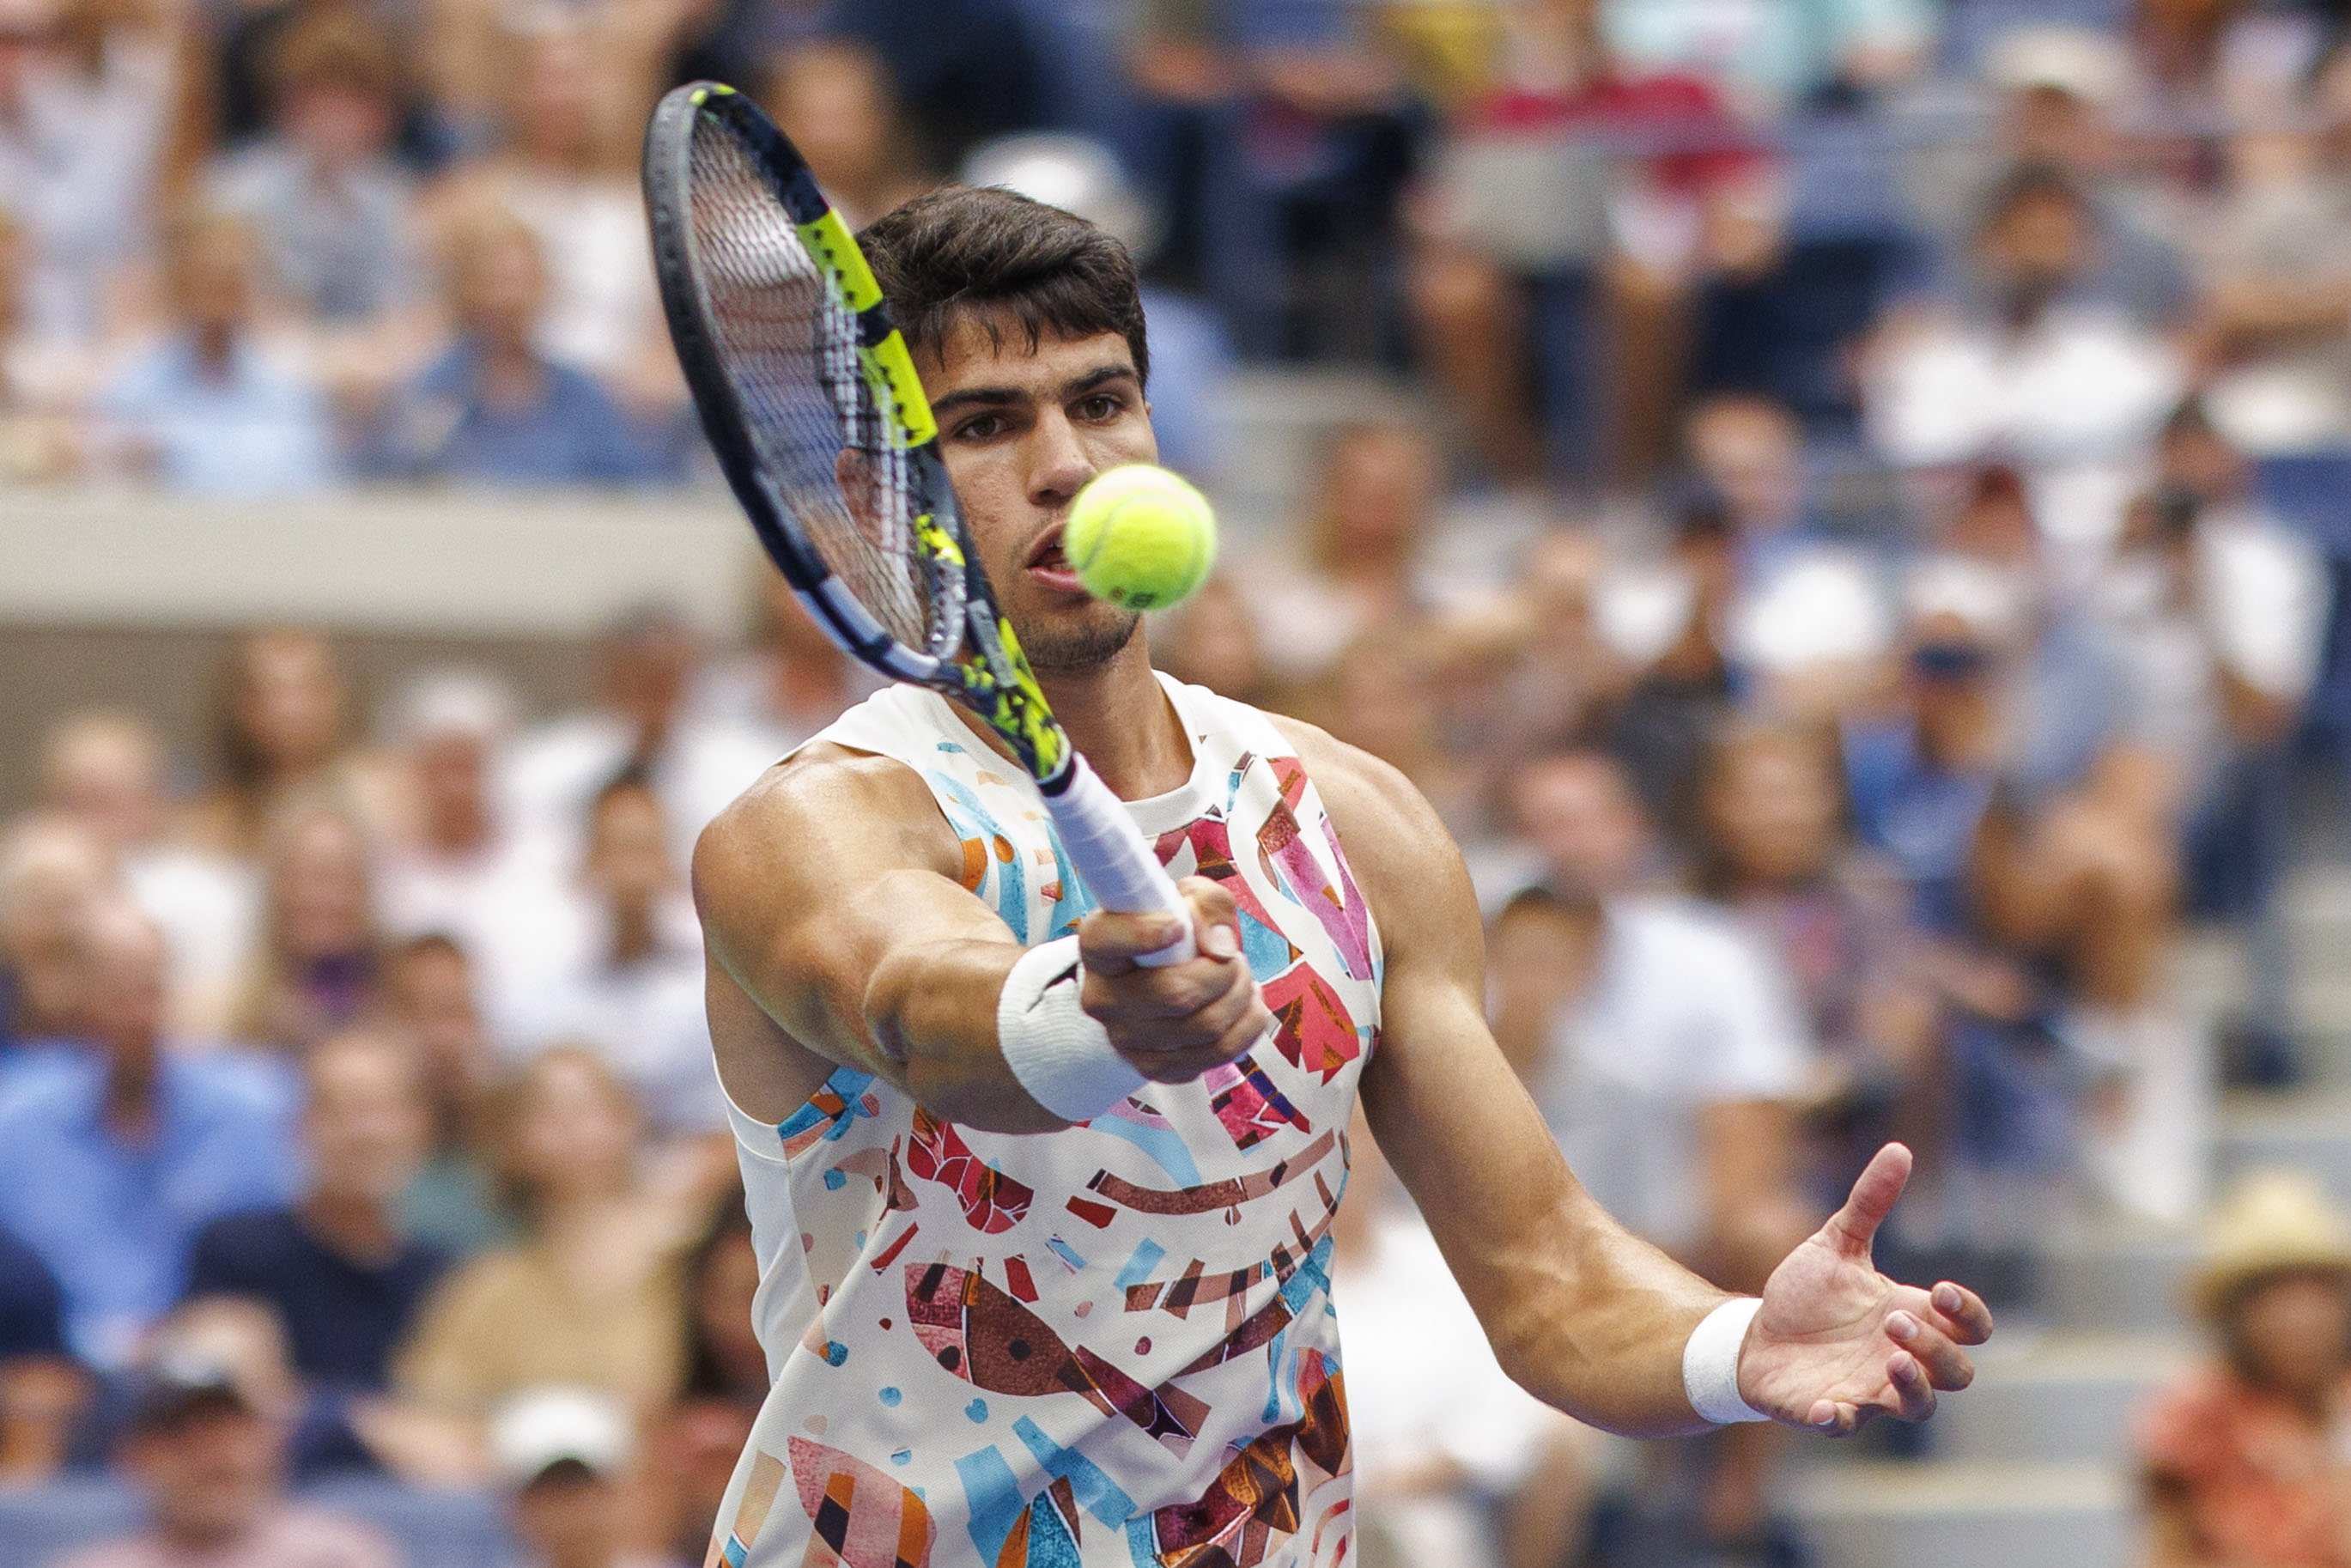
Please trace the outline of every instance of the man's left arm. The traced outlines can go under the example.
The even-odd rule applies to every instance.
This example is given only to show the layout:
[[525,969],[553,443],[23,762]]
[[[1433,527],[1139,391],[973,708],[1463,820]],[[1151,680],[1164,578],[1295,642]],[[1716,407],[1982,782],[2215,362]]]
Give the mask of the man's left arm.
[[[1433,809],[1396,770],[1302,726],[1291,727],[1382,930],[1384,962],[1380,1043],[1365,1068],[1361,1094],[1374,1136],[1424,1215],[1506,1371],[1534,1396],[1589,1423],[1632,1436],[1669,1436],[1704,1427],[1685,1386],[1684,1353],[1694,1329],[1731,1298],[1617,1225],[1578,1183],[1485,1023],[1480,913],[1459,854]],[[1916,1421],[1932,1413],[1936,1388],[1963,1388],[1973,1374],[1962,1347],[1988,1336],[1991,1318],[1973,1294],[1946,1282],[1930,1292],[1896,1285],[1869,1265],[1869,1239],[1907,1179],[1908,1153],[1890,1145],[1865,1172],[1846,1206],[1776,1270],[1736,1361],[1736,1389],[1748,1405],[1779,1420],[1843,1434],[1879,1411]]]

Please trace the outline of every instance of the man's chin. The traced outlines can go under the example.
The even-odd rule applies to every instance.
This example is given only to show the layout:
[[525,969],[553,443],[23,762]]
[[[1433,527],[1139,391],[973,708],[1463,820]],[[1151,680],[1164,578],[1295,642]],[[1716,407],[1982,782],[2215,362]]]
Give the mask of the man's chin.
[[1027,613],[1015,618],[1014,628],[1033,670],[1041,676],[1080,674],[1100,668],[1124,650],[1141,627],[1141,615],[1105,604],[1089,603],[1072,610]]

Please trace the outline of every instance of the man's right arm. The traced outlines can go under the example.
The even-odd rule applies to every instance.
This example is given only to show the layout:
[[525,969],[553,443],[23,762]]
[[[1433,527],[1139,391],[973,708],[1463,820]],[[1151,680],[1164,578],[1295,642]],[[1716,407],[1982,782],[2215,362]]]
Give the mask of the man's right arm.
[[[782,1064],[794,1050],[883,1078],[945,1119],[988,1131],[1040,1133],[1068,1124],[1031,1097],[1007,1062],[997,1034],[998,999],[1023,947],[995,912],[961,883],[962,849],[914,771],[889,759],[822,747],[770,773],[704,831],[694,858],[694,885],[710,953],[712,1034],[727,1087],[753,1115],[786,1114],[810,1087]],[[1104,1027],[1113,1046],[1154,1079],[1181,1082],[1247,1049],[1270,1021],[1238,955],[1237,919],[1223,891],[1196,879],[1186,883],[1203,956],[1157,970],[1134,962],[1177,935],[1166,915],[1091,915],[1081,926],[1084,1010]]]

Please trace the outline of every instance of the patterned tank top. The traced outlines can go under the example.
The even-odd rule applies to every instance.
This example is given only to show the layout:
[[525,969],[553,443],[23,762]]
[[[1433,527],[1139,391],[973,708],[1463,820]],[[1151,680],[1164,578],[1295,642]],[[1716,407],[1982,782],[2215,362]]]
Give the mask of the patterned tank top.
[[[722,1507],[707,1563],[765,1568],[1335,1568],[1351,1553],[1351,1462],[1327,1235],[1346,1179],[1348,1124],[1363,1064],[1377,1043],[1380,941],[1313,785],[1279,730],[1256,709],[1162,678],[1195,749],[1182,789],[1128,807],[1172,873],[1218,879],[1238,904],[1244,951],[1279,1026],[1230,1066],[1185,1086],[1149,1085],[1086,1124],[1047,1134],[998,1135],[939,1120],[885,1082],[842,1068],[779,1125],[733,1113],[761,1280],[754,1313],[773,1383]],[[1029,945],[1068,935],[1090,907],[1027,775],[981,744],[936,695],[903,685],[875,695],[818,738],[904,761],[924,779],[963,847],[963,879]]]

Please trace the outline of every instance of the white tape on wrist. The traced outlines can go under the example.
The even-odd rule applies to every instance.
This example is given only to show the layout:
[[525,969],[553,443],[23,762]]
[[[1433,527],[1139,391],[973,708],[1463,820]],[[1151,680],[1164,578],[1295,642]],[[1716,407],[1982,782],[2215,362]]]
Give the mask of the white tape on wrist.
[[1714,1426],[1769,1420],[1770,1416],[1750,1406],[1739,1391],[1738,1372],[1740,1355],[1748,1330],[1762,1303],[1756,1298],[1738,1298],[1719,1304],[1694,1329],[1684,1349],[1683,1370],[1686,1395],[1697,1414]]
[[1080,1007],[1081,971],[1076,936],[1030,947],[1012,967],[998,998],[998,1045],[1008,1068],[1025,1091],[1044,1108],[1071,1124],[1085,1122],[1113,1106],[1143,1085],[1145,1078],[1114,1051],[1103,1028]]

